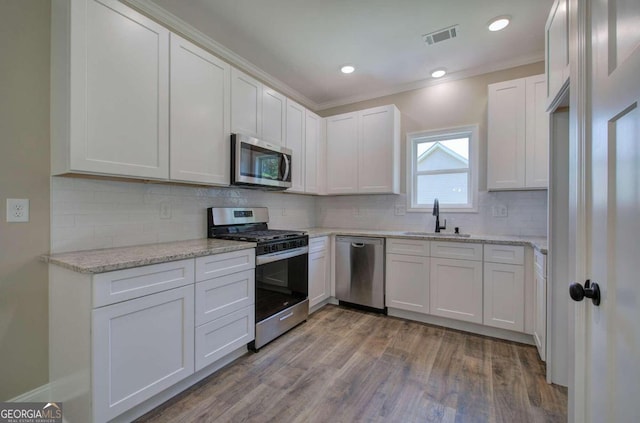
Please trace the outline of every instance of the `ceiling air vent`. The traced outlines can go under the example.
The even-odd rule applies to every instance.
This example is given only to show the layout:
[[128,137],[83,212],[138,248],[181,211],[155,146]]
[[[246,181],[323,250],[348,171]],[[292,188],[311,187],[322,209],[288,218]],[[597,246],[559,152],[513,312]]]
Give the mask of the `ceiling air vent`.
[[459,25],[454,25],[449,27],[442,29],[423,35],[424,42],[430,45],[444,41],[453,38],[457,37]]

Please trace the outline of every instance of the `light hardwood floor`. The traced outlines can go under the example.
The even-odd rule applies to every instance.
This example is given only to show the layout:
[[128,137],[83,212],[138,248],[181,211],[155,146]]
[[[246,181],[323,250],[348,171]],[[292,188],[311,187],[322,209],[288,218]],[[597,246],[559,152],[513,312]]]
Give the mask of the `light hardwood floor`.
[[308,321],[265,347],[257,354],[250,353],[139,419],[140,422],[453,422],[566,422],[567,393],[565,388],[547,384],[544,379],[544,367],[534,347],[335,306],[327,306],[311,315]]

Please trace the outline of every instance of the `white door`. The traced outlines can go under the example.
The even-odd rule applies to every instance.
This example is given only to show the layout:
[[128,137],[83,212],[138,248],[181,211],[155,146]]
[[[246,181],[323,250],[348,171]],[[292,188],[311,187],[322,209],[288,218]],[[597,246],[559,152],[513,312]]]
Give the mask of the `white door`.
[[289,192],[304,192],[304,162],[305,154],[304,150],[305,134],[305,108],[289,99],[286,99],[286,128],[285,143],[286,147],[292,150],[291,167],[291,179],[292,185]]
[[255,79],[235,68],[231,68],[231,132],[238,133],[254,137],[260,138],[262,131],[262,84]]
[[385,305],[388,307],[412,311],[425,314],[429,314],[429,257],[395,254],[386,253],[386,290]]
[[287,98],[269,87],[263,86],[262,99],[262,134],[261,138],[265,141],[280,145],[284,145],[285,139],[285,128],[286,114],[285,110]]
[[170,161],[170,179],[184,181],[228,185],[230,177],[230,137],[230,66],[204,50],[174,34],[171,34],[171,56]]
[[72,170],[115,175],[168,179],[169,91],[169,31],[165,28],[119,2],[114,0],[89,0],[72,2],[71,25],[71,79],[70,166]]
[[94,421],[108,421],[134,406],[155,395],[188,376],[194,372],[194,285],[190,285],[95,309],[92,316],[93,390]]
[[327,118],[326,123],[326,163],[327,167],[326,178],[326,186],[327,194],[349,194],[357,192],[358,165],[357,155],[358,141],[358,119],[357,112],[352,112]]
[[600,286],[602,301],[597,307],[588,299],[576,304],[576,319],[575,420],[589,422],[636,422],[640,420],[640,288],[640,141],[640,28],[640,3],[636,0],[600,0],[591,2],[591,38],[588,44],[591,48],[591,80],[587,80],[587,89],[591,91],[591,139],[587,136],[586,151],[592,161],[584,163],[584,181],[587,187],[586,226],[584,257],[586,277]]
[[305,109],[305,150],[304,173],[305,192],[311,194],[319,194],[319,176],[321,161],[321,154],[320,131],[321,117]]

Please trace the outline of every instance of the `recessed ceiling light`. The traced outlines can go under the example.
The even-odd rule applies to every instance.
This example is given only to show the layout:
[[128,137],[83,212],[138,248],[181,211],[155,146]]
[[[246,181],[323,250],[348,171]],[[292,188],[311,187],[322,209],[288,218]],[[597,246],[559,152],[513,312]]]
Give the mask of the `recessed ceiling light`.
[[354,72],[355,71],[355,67],[351,65],[346,65],[341,67],[341,72],[345,74],[349,74]]
[[432,72],[431,75],[434,78],[439,78],[443,77],[446,73],[446,70],[442,69],[437,69]]
[[493,32],[502,30],[508,26],[510,22],[510,17],[508,16],[500,16],[491,20],[488,24],[488,29]]

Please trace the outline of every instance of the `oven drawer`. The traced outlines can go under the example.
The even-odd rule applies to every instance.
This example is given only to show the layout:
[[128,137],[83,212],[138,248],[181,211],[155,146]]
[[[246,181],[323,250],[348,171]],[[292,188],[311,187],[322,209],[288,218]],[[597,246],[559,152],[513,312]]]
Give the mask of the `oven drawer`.
[[254,305],[245,308],[219,318],[203,325],[197,326],[195,330],[195,372],[222,358],[228,354],[252,341],[255,335]]
[[195,292],[196,325],[200,325],[216,319],[225,315],[254,304],[255,300],[255,271],[252,269],[196,283]]
[[196,258],[195,265],[195,278],[196,282],[202,281],[242,271],[255,268],[255,248],[242,250]]
[[292,328],[307,320],[308,316],[308,299],[294,305],[257,323],[255,331],[255,349],[258,349]]

